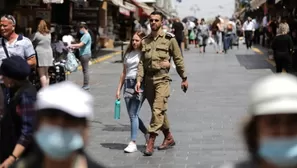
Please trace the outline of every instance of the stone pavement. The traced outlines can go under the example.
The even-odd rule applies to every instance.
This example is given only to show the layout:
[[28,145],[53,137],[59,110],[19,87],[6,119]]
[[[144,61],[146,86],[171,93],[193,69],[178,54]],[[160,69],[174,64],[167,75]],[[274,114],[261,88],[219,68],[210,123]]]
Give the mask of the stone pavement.
[[[185,63],[188,74],[189,86],[189,91],[185,94],[181,91],[180,86],[181,80],[173,67],[171,70],[172,81],[168,112],[172,130],[175,139],[177,143],[175,147],[166,151],[156,151],[152,157],[144,157],[141,152],[137,152],[132,154],[124,154],[123,151],[129,141],[130,132],[129,121],[124,102],[122,102],[121,120],[114,120],[113,116],[116,88],[118,84],[119,77],[122,70],[122,65],[116,62],[121,59],[119,55],[101,63],[91,66],[91,88],[90,92],[94,95],[96,103],[95,108],[95,117],[91,125],[90,141],[88,145],[88,151],[94,159],[112,167],[159,168],[209,168],[216,167],[226,162],[239,160],[245,158],[246,154],[244,148],[241,137],[241,130],[242,124],[246,115],[247,95],[248,89],[255,80],[272,73],[272,66],[266,62],[264,56],[255,54],[253,50],[247,50],[242,45],[239,49],[235,48],[227,54],[215,54],[212,46],[208,46],[206,54],[199,54],[197,49],[193,48],[189,51],[185,51]],[[151,115],[147,102],[145,102],[140,114],[145,123],[148,124]],[[70,75],[69,79],[81,85],[82,83],[82,77],[81,72],[77,72]],[[140,151],[144,150],[143,144],[145,143],[143,135],[139,135],[138,145]],[[156,145],[159,145],[163,139],[162,133],[157,139]]]

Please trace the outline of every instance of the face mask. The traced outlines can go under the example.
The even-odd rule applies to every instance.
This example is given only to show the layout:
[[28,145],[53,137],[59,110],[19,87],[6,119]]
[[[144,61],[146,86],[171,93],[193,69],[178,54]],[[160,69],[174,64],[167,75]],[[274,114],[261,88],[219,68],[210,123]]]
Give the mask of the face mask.
[[80,34],[84,34],[84,31],[80,30],[80,32],[79,30]]
[[61,160],[65,159],[71,155],[71,153],[79,149],[83,148],[84,143],[82,137],[78,131],[70,129],[64,129],[60,127],[54,126],[42,126],[35,134],[34,136],[37,143],[43,152],[50,157],[54,159]]
[[297,164],[297,137],[294,137],[290,138],[268,138],[263,140],[260,144],[259,154],[262,158],[268,162],[273,164],[278,167],[295,167]]

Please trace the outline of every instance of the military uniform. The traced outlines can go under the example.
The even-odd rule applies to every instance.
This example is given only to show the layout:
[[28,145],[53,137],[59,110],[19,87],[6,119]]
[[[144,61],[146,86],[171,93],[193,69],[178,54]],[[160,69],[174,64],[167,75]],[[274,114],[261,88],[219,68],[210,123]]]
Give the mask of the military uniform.
[[[139,62],[137,80],[139,82],[143,82],[143,79],[145,85],[144,89],[145,95],[148,101],[152,111],[152,118],[150,123],[149,132],[151,136],[157,136],[159,130],[162,130],[165,136],[165,139],[163,143],[160,147],[163,145],[164,149],[168,146],[166,139],[171,138],[172,140],[170,145],[174,145],[173,139],[169,131],[169,123],[166,112],[168,107],[167,106],[168,99],[170,95],[170,81],[169,73],[170,67],[162,67],[161,61],[170,61],[172,55],[177,71],[181,78],[186,79],[185,72],[184,63],[181,51],[175,38],[173,34],[169,33],[164,33],[161,28],[156,38],[151,35],[144,37],[142,49],[143,54]],[[151,147],[149,142],[147,148]],[[151,144],[152,146],[155,144]],[[150,153],[152,154],[152,150]]]

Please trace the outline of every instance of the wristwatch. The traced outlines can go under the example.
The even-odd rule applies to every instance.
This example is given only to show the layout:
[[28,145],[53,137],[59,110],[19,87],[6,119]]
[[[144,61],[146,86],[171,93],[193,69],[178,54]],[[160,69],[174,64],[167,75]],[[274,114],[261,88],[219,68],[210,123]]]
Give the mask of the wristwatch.
[[187,79],[187,77],[182,78],[183,81],[186,81]]

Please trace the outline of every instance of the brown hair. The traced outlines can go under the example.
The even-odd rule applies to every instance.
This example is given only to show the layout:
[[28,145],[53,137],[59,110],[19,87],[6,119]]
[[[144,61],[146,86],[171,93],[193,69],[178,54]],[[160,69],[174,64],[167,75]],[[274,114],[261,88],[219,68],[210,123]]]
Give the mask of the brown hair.
[[42,19],[39,23],[38,28],[38,32],[40,32],[42,34],[47,34],[51,31],[49,31],[47,23],[43,20]]
[[[139,37],[141,40],[146,36],[144,32],[140,31],[136,31],[138,32],[134,33],[126,50],[124,54],[125,55],[130,52],[133,51],[133,45],[132,44],[133,40],[133,36],[135,35],[139,36]],[[142,46],[143,45],[139,46],[142,47]]]

